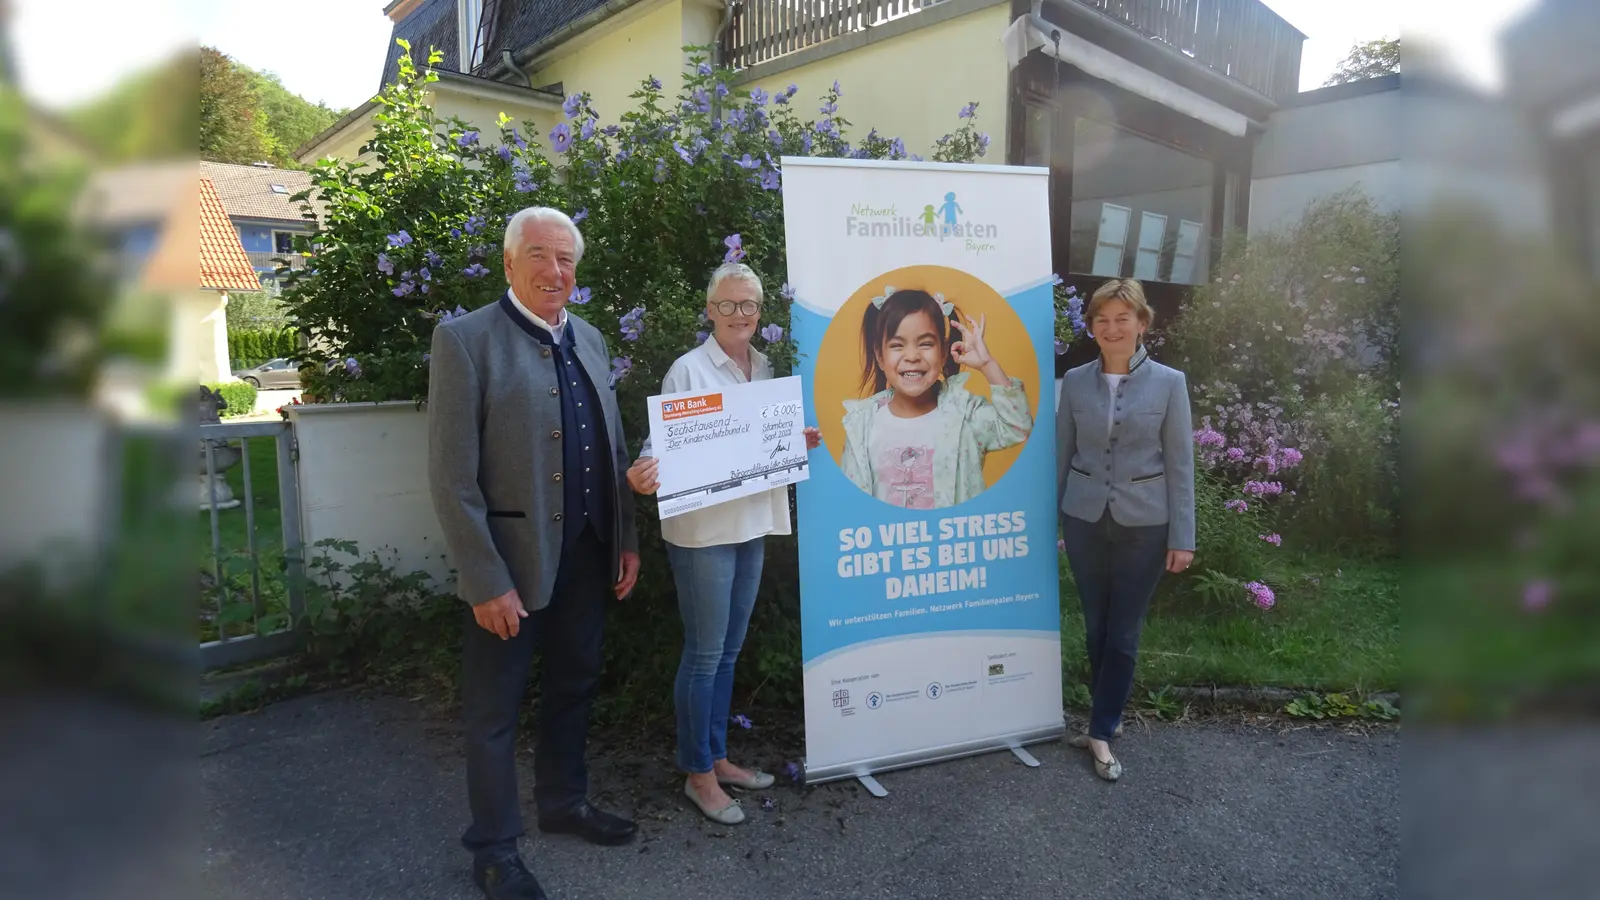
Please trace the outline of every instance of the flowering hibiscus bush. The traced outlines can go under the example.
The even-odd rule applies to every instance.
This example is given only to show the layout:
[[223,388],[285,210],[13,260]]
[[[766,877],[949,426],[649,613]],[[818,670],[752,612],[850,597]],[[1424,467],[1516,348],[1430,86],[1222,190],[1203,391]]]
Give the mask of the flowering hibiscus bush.
[[[501,260],[504,222],[521,208],[542,204],[568,212],[586,239],[570,310],[603,331],[614,354],[612,374],[634,440],[645,432],[643,398],[657,390],[670,363],[705,337],[704,288],[711,271],[723,261],[742,260],[760,274],[768,291],[759,342],[782,374],[792,362],[781,199],[782,155],[915,160],[901,139],[870,132],[853,144],[840,105],[844,90],[835,82],[813,117],[801,115],[794,85],[782,93],[733,87],[731,71],[713,69],[702,49],[690,48],[692,68],[677,98],[667,97],[656,77],[644,80],[617,124],[603,127],[587,93],[573,95],[564,102],[564,119],[545,135],[502,117],[498,135],[482,134],[457,120],[438,122],[423,95],[436,75],[413,64],[403,41],[397,80],[383,89],[371,143],[375,166],[329,160],[314,167],[310,192],[328,211],[311,241],[315,262],[292,277],[284,299],[310,344],[301,356],[309,394],[324,400],[422,400],[427,393],[427,353],[435,324],[498,299],[505,289]],[[983,153],[990,139],[976,130],[976,103],[954,112],[961,126],[937,143],[936,159],[968,162]]]

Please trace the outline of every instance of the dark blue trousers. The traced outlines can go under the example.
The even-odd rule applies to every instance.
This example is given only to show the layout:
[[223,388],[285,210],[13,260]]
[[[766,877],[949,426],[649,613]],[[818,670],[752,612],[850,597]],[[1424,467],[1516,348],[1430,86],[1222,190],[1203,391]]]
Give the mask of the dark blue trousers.
[[465,722],[468,792],[472,821],[463,837],[463,845],[481,861],[515,852],[523,829],[516,773],[517,727],[534,650],[540,650],[543,658],[535,755],[535,803],[541,815],[560,815],[586,800],[588,786],[585,757],[588,723],[601,672],[604,623],[616,574],[609,571],[610,549],[587,527],[564,547],[550,604],[522,619],[517,636],[506,641],[477,625],[469,607],[465,616],[463,654],[463,709]]
[[1109,741],[1121,719],[1133,685],[1140,634],[1149,603],[1166,565],[1168,525],[1133,527],[1116,524],[1108,509],[1096,523],[1062,515],[1063,540],[1083,611],[1092,703],[1088,734],[1091,738]]

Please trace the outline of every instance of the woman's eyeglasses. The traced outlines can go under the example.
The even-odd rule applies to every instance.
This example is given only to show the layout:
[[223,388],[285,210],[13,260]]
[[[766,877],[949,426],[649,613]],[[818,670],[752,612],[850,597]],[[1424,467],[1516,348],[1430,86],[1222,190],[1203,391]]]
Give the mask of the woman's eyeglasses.
[[756,315],[760,310],[760,304],[756,301],[748,300],[736,302],[728,300],[714,302],[712,306],[723,316],[729,316],[734,315],[736,311],[741,314],[748,316]]

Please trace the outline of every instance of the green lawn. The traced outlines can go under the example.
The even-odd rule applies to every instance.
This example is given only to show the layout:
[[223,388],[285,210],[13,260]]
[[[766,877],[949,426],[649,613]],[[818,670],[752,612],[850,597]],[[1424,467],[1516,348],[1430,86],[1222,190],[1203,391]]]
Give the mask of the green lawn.
[[[1260,611],[1242,597],[1232,605],[1212,605],[1197,597],[1175,597],[1164,590],[1152,606],[1141,640],[1138,680],[1147,690],[1169,685],[1267,686],[1364,692],[1397,689],[1400,681],[1399,566],[1393,562],[1359,562],[1312,558],[1291,565],[1289,583],[1276,589],[1277,605],[1270,611]],[[1087,682],[1087,663],[1082,644],[1082,619],[1071,578],[1064,577],[1062,585],[1063,664],[1067,684]]]

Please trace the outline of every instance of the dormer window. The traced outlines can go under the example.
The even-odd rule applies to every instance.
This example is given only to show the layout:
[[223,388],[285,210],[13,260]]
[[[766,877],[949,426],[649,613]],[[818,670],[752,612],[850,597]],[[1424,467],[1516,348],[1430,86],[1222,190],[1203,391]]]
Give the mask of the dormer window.
[[486,50],[486,41],[489,23],[484,20],[484,12],[485,0],[457,0],[458,8],[459,64],[460,72],[471,73],[482,64]]

